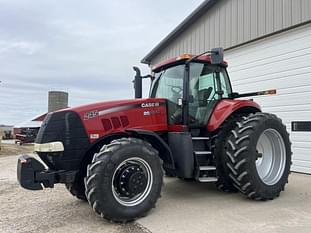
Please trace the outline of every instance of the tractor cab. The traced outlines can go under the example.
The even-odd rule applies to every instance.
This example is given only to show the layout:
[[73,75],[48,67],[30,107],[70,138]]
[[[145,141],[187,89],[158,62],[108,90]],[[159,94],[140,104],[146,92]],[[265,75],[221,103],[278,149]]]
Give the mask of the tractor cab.
[[[184,54],[178,57],[173,58],[152,67],[152,72],[151,79],[150,98],[163,98],[167,100],[168,112],[168,123],[171,125],[185,125],[191,128],[199,128],[206,127],[215,106],[222,99],[229,99],[232,95],[232,90],[230,81],[226,70],[227,64],[223,59],[223,52],[222,48],[217,48],[196,56],[188,54]],[[135,87],[141,86],[135,83]],[[140,82],[141,78],[135,81]],[[204,54],[209,53],[209,55]]]
[[182,55],[181,57],[177,57],[176,60],[153,69],[154,74],[154,78],[151,85],[150,98],[163,98],[167,99],[168,107],[168,118],[169,124],[179,124],[188,125],[192,127],[202,127],[206,126],[213,109],[219,100],[225,98],[229,98],[232,92],[231,86],[226,69],[227,63],[216,64],[211,64],[210,56],[202,56],[195,59],[188,63],[186,61],[194,57],[190,55]]

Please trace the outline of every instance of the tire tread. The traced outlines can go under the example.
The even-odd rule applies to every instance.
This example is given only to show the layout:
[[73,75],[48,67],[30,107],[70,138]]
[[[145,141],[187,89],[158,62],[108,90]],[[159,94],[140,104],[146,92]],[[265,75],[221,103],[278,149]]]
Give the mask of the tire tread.
[[[249,199],[258,200],[268,200],[273,199],[278,196],[280,192],[284,189],[286,182],[282,182],[280,186],[276,189],[278,190],[272,194],[263,195],[256,187],[252,179],[247,166],[250,161],[248,153],[249,151],[248,149],[250,145],[251,137],[259,123],[263,124],[263,122],[272,119],[278,121],[286,131],[286,127],[282,123],[282,122],[276,115],[264,113],[258,112],[260,113],[251,114],[245,117],[240,121],[236,123],[236,128],[231,131],[231,134],[227,141],[227,150],[226,156],[228,157],[227,162],[228,171],[230,172],[229,176],[232,181],[234,186],[241,192],[246,195]],[[288,173],[283,180],[287,182],[289,171],[284,171]],[[290,152],[291,157],[292,152]]]
[[[89,203],[95,212],[101,216],[109,221],[119,223],[124,223],[132,221],[138,218],[146,215],[150,208],[154,208],[155,207],[155,203],[160,196],[160,193],[152,194],[156,198],[153,198],[154,200],[148,202],[148,205],[151,205],[149,209],[134,218],[128,218],[124,216],[120,218],[102,208],[100,203],[98,199],[100,192],[98,185],[98,180],[100,177],[99,173],[105,177],[100,178],[105,182],[107,181],[107,177],[105,176],[105,172],[114,167],[115,163],[115,158],[114,153],[119,150],[124,146],[132,144],[136,144],[140,145],[146,149],[150,155],[154,156],[160,160],[158,156],[158,152],[147,142],[140,139],[134,138],[123,138],[114,140],[109,144],[104,146],[100,151],[100,152],[94,155],[93,162],[88,168],[87,176],[85,178],[85,185],[86,195]],[[162,181],[160,181],[161,185],[162,187]]]

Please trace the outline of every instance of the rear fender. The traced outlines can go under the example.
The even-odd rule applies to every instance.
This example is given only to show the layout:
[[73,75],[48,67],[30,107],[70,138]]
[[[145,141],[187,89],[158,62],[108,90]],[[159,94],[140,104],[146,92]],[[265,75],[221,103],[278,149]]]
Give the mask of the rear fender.
[[208,131],[212,132],[218,129],[223,122],[230,116],[233,114],[244,113],[251,113],[260,112],[261,110],[259,105],[255,102],[251,100],[239,100],[223,99],[218,103],[214,109],[212,114],[207,125]]

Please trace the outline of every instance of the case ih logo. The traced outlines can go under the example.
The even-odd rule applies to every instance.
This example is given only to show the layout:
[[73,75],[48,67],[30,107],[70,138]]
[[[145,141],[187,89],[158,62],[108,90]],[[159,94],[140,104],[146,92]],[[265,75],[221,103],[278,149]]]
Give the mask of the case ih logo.
[[159,107],[160,105],[160,103],[158,102],[153,102],[151,103],[142,103],[141,106],[142,108],[155,107]]

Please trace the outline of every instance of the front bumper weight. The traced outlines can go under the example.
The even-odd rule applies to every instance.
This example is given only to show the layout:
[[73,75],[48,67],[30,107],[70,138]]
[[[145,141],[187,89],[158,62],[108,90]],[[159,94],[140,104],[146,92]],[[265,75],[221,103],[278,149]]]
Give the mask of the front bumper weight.
[[27,155],[22,155],[24,156],[19,157],[17,165],[17,178],[21,186],[26,189],[33,190],[41,190],[43,189],[42,185],[43,183],[44,187],[48,187],[52,188],[54,187],[55,179],[55,172],[53,171],[47,170],[44,165],[34,158]]
[[18,181],[23,188],[31,190],[42,190],[44,186],[44,188],[53,188],[55,183],[71,183],[75,180],[76,174],[79,172],[75,170],[69,171],[61,170],[55,171],[47,169],[45,167],[43,164],[34,158],[27,155],[23,155],[18,159],[17,168],[17,177]]
[[[43,172],[46,171],[45,166],[37,160],[27,155],[24,155],[18,158],[17,169],[17,178],[21,186],[26,189],[35,190],[42,190],[43,188],[41,184],[42,180],[38,180],[36,179],[38,174]],[[49,177],[48,176],[49,183],[53,183],[54,175]]]

